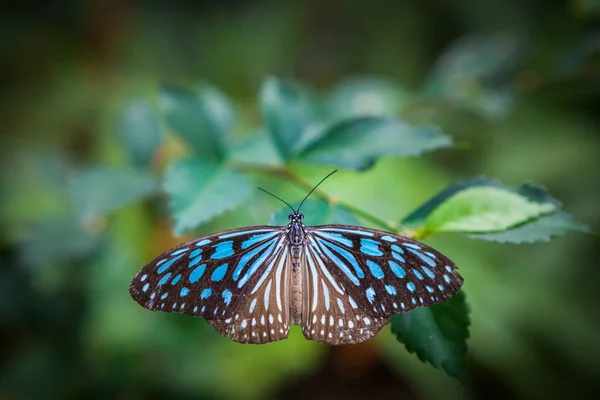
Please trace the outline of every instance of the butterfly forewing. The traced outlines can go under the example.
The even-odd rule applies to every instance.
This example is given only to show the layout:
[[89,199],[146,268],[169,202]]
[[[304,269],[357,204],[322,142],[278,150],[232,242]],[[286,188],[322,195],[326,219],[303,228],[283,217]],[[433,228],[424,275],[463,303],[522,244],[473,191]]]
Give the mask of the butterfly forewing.
[[[203,317],[221,333],[238,342],[262,343],[286,338],[289,329],[288,312],[283,310],[289,309],[287,286],[289,270],[287,237],[285,228],[258,226],[222,232],[182,244],[162,254],[147,265],[135,276],[130,286],[130,294],[139,304],[148,309],[182,313]],[[280,276],[281,280],[275,281],[274,276]],[[274,305],[280,312],[276,315]]]

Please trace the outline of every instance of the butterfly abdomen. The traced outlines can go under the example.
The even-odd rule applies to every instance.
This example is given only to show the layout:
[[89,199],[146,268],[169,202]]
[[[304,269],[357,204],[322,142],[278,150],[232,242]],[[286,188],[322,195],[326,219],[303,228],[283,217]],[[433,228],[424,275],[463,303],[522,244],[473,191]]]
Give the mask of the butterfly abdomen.
[[300,259],[299,258],[292,261],[292,272],[291,276],[292,280],[291,284],[290,297],[291,297],[290,306],[292,314],[294,324],[301,324],[302,310],[302,276]]

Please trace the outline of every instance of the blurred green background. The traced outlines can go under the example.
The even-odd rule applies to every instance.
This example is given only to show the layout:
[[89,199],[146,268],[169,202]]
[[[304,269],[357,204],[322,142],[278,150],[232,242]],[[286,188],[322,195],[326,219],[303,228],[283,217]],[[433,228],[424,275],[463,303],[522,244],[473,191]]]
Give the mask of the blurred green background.
[[[331,96],[342,114],[353,106],[348,101],[360,85],[377,89],[381,97],[363,103],[414,120],[435,122],[457,141],[455,146],[417,158],[386,157],[365,173],[342,171],[326,183],[325,191],[387,221],[397,221],[450,183],[482,174],[515,186],[530,181],[546,186],[578,220],[598,228],[600,183],[598,120],[600,30],[600,3],[591,0],[510,2],[484,1],[255,2],[55,1],[42,3],[25,1],[2,3],[0,45],[2,134],[0,138],[1,222],[0,316],[1,332],[0,397],[7,399],[121,398],[400,398],[587,398],[600,389],[600,322],[597,317],[599,245],[595,236],[571,234],[546,243],[515,245],[491,243],[447,234],[427,241],[460,265],[472,314],[467,382],[464,386],[408,353],[386,327],[376,338],[357,346],[334,348],[306,341],[298,329],[285,341],[262,346],[239,345],[221,337],[202,320],[176,314],[150,313],[132,301],[126,289],[132,276],[154,256],[189,237],[240,226],[267,223],[280,205],[260,192],[253,193],[241,209],[230,211],[183,237],[173,237],[166,196],[160,195],[118,209],[105,217],[77,218],[77,199],[68,191],[73,179],[88,165],[124,166],[133,157],[122,139],[119,116],[132,98],[152,98],[163,82],[189,87],[209,81],[237,104],[236,141],[262,124],[257,92],[266,76],[273,75],[305,82],[316,92]],[[151,171],[160,179],[165,163],[185,153],[185,145],[169,134],[151,160]],[[281,180],[257,176],[255,181],[290,201],[299,200],[305,191]],[[316,182],[332,168],[298,164],[291,167],[309,182]],[[88,197],[112,198],[102,185],[88,188]]]

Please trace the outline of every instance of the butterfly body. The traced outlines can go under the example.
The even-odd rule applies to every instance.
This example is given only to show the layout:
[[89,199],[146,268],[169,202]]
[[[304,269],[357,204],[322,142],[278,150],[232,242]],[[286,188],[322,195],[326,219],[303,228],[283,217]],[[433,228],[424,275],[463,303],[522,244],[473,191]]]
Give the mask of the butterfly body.
[[446,301],[460,289],[463,281],[453,262],[435,250],[412,239],[382,231],[343,225],[304,226],[302,213],[295,210],[289,215],[290,223],[285,227],[258,226],[225,231],[184,243],[160,255],[143,268],[132,280],[129,292],[137,302],[148,309],[202,316],[222,334],[237,342],[248,343],[265,343],[287,338],[291,323],[301,325],[304,336],[308,339],[334,345],[359,343],[376,335],[393,314]]

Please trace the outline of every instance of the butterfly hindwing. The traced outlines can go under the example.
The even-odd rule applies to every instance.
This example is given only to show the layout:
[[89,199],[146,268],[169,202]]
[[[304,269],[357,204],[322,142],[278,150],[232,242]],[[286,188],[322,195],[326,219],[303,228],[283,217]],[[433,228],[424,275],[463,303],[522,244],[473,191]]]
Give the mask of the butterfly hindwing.
[[334,345],[359,343],[377,334],[387,322],[387,317],[373,316],[367,311],[361,309],[338,278],[335,266],[331,265],[331,261],[321,255],[318,250],[309,245],[305,247],[303,289],[303,297],[302,328],[304,336],[308,339]]
[[[271,303],[283,306],[288,304],[287,292],[279,286],[274,277],[287,274],[288,246],[284,228],[258,226],[222,232],[184,243],[160,255],[144,267],[132,280],[129,291],[131,295],[139,304],[148,309],[202,316],[220,332],[236,341],[259,343],[286,338],[289,325],[287,318],[285,324],[270,323],[267,309]],[[279,316],[282,321],[290,316],[286,313]],[[260,324],[262,315],[266,318],[264,324]]]

